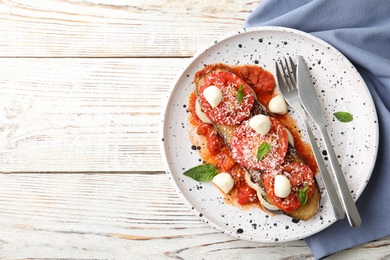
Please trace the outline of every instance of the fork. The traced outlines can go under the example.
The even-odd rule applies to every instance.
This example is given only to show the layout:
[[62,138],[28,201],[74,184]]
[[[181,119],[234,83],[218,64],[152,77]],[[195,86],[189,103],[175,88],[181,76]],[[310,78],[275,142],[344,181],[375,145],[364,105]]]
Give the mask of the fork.
[[279,89],[287,103],[300,117],[304,124],[305,129],[309,137],[312,149],[317,162],[322,179],[334,212],[335,217],[338,219],[343,219],[346,215],[334,186],[331,178],[324,161],[317,144],[314,136],[308,123],[306,112],[302,106],[300,102],[298,91],[296,84],[296,67],[291,57],[289,57],[289,63],[285,57],[284,60],[284,65],[282,60],[279,60],[279,65],[277,61],[275,62],[277,78],[279,86]]

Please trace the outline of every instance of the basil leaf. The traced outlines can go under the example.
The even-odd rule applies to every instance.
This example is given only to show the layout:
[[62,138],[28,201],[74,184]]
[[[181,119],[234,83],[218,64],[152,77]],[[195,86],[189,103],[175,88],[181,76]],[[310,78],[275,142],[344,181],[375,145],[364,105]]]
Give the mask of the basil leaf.
[[192,168],[188,170],[183,173],[184,175],[189,177],[197,181],[202,182],[206,182],[212,180],[214,176],[215,176],[219,173],[218,172],[214,165],[210,164],[204,164]]
[[307,191],[309,187],[308,183],[305,183],[305,187],[300,189],[299,192],[298,196],[300,203],[302,206],[305,205],[308,199]]
[[237,95],[238,102],[239,104],[243,101],[244,95],[243,91],[244,87],[245,86],[241,85],[238,90]]
[[268,143],[264,142],[259,146],[257,153],[257,159],[258,161],[262,160],[262,158],[268,154],[271,149],[271,147]]
[[341,122],[349,122],[353,120],[353,116],[349,113],[348,112],[344,112],[340,111],[341,112],[336,112],[333,114],[336,118],[338,120]]

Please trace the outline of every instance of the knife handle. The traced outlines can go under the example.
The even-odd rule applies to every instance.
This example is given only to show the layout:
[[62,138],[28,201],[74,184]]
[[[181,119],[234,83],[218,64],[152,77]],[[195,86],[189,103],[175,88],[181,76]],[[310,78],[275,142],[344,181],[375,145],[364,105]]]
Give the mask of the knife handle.
[[320,129],[325,145],[330,160],[331,166],[335,174],[336,183],[339,189],[341,196],[341,200],[346,212],[346,215],[351,226],[354,227],[360,227],[361,223],[361,219],[359,213],[352,197],[349,189],[338,161],[334,150],[329,137],[325,126],[319,128]]
[[313,152],[315,156],[320,173],[322,177],[323,182],[333,209],[336,219],[343,219],[345,216],[345,212],[343,207],[340,202],[338,195],[331,178],[328,171],[321,153],[319,149],[314,136],[308,124],[307,120],[303,120],[305,125],[306,131],[309,137]]

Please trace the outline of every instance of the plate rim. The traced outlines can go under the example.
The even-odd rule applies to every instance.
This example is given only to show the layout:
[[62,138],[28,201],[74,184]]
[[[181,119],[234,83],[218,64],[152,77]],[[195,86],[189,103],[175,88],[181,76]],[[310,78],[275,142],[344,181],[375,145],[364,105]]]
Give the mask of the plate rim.
[[[374,120],[378,123],[378,117],[376,107],[373,98],[365,81],[357,69],[345,55],[326,41],[316,36],[296,29],[279,26],[254,26],[230,32],[210,42],[204,47],[199,49],[181,68],[174,78],[166,95],[167,99],[160,115],[160,123],[159,128],[160,151],[163,159],[164,169],[165,172],[168,176],[173,187],[180,198],[195,215],[197,218],[202,220],[203,222],[225,234],[227,234],[233,237],[249,241],[253,241],[265,243],[279,243],[299,240],[315,234],[327,228],[337,221],[336,217],[326,225],[319,226],[318,231],[295,235],[288,239],[284,239],[280,241],[271,241],[268,239],[259,239],[243,234],[234,234],[229,232],[220,225],[200,215],[202,214],[184,195],[172,174],[171,170],[172,170],[167,157],[164,137],[166,132],[165,117],[172,102],[172,95],[179,82],[180,78],[184,76],[187,69],[204,53],[209,49],[220,42],[235,37],[239,35],[253,32],[278,31],[286,32],[298,35],[312,40],[326,47],[335,54],[343,59],[349,66],[349,70],[353,70],[354,74],[358,77],[367,94],[371,106],[372,104],[373,115],[375,116]],[[379,125],[376,123],[375,132],[375,149],[373,150],[374,158],[369,168],[369,172],[366,176],[359,190],[358,195],[354,198],[355,202],[357,201],[365,189],[372,175],[376,163],[379,145]]]

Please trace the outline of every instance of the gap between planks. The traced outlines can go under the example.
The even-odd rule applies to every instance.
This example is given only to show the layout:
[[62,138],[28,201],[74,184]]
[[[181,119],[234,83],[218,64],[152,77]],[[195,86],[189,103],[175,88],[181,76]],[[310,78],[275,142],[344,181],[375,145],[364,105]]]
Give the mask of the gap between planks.
[[123,56],[119,55],[105,56],[56,56],[27,56],[29,55],[21,56],[6,56],[2,55],[1,57],[0,55],[0,60],[3,59],[151,59],[186,59],[191,58],[195,55],[183,55],[161,56],[146,56],[138,55],[129,56],[125,55]]
[[87,175],[108,175],[115,174],[115,175],[119,174],[126,175],[148,175],[150,174],[163,175],[167,173],[164,171],[67,171],[27,171],[11,171],[9,172],[5,171],[1,171],[0,174],[9,174],[7,175],[16,174],[60,174],[73,175],[71,174],[80,175],[84,174]]

